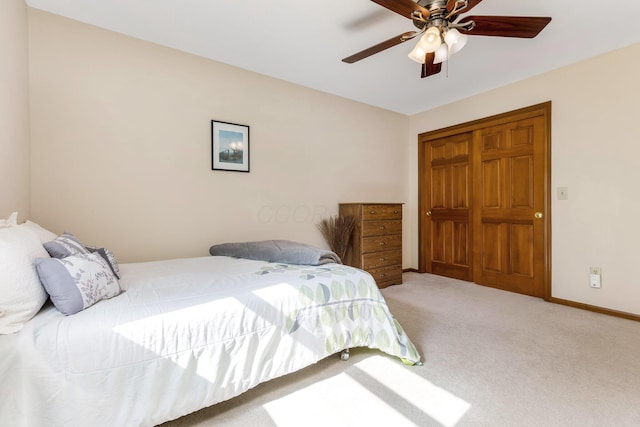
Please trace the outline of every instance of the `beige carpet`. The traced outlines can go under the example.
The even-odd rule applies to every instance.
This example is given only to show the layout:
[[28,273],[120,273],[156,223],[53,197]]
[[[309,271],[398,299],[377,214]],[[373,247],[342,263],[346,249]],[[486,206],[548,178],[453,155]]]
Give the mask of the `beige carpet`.
[[409,367],[377,351],[355,349],[347,362],[331,357],[299,372],[263,384],[238,397],[163,425],[167,427],[184,426],[385,426],[640,426],[640,323],[549,303],[537,299],[436,276],[409,273],[404,275],[405,284],[384,289],[383,293],[392,311],[423,355],[424,366]]

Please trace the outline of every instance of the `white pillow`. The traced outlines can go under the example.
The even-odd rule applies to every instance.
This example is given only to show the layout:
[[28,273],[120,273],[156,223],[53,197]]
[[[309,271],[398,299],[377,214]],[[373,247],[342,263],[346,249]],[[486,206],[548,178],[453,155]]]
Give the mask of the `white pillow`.
[[8,227],[0,229],[0,334],[9,334],[19,331],[28,320],[35,316],[47,299],[48,295],[41,284],[35,268],[35,259],[39,257],[50,257],[42,245],[35,233],[27,228],[19,227]]
[[56,234],[40,226],[40,225],[29,220],[18,226],[21,227],[27,228],[31,230],[36,234],[39,239],[41,243],[45,243],[55,239],[57,236]]
[[17,212],[13,212],[7,219],[0,219],[0,228],[5,227],[16,226],[17,224],[17,218],[18,214]]

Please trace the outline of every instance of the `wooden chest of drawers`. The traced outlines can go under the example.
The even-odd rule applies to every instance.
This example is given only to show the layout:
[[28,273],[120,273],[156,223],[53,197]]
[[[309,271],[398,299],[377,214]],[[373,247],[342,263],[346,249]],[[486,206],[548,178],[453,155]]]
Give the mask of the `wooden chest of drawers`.
[[366,270],[373,276],[380,288],[395,284],[402,284],[402,204],[378,203],[341,203],[339,207],[339,213],[343,216],[349,215],[356,218],[356,224],[354,228],[351,245],[346,257],[345,264]]

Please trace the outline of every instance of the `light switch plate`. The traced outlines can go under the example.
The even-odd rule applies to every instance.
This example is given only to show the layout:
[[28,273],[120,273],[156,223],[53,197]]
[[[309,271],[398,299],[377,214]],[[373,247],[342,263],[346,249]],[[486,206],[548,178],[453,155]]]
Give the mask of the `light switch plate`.
[[568,187],[558,187],[557,190],[557,199],[560,200],[568,200]]

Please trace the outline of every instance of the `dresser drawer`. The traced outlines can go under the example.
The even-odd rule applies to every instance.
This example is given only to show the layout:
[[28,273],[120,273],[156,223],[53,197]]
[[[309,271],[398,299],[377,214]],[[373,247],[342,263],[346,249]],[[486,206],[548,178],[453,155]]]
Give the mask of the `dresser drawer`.
[[346,257],[345,264],[368,271],[375,279],[380,288],[402,283],[402,203],[368,202],[366,203],[341,203],[339,209],[340,215],[354,217],[356,221],[349,249]]
[[368,271],[373,277],[376,281],[379,287],[383,287],[394,284],[402,284],[402,265],[395,265],[397,266],[392,266],[369,270]]
[[362,264],[364,269],[367,270],[383,267],[402,264],[402,255],[401,251],[395,250],[387,251],[364,254],[362,257]]
[[385,251],[395,249],[402,249],[402,234],[397,235],[380,236],[370,237],[366,237],[362,238],[362,252],[363,254],[367,253]]
[[386,219],[402,219],[402,210],[401,205],[362,205],[362,219],[365,221],[369,220]]
[[373,236],[395,234],[402,234],[402,220],[377,220],[375,221],[364,221],[362,227],[362,235],[366,237],[369,236]]

